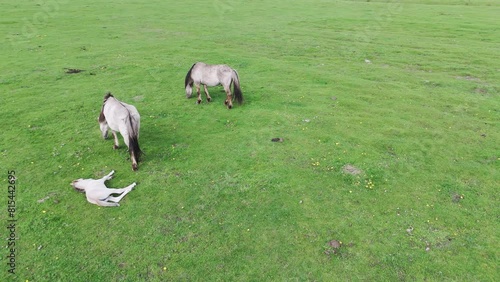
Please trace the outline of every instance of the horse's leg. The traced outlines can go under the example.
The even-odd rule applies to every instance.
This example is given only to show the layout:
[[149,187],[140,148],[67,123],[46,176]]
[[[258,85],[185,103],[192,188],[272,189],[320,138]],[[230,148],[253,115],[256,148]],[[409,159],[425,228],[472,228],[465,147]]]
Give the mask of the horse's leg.
[[113,149],[117,149],[119,147],[119,143],[117,135],[117,133],[113,130],[112,129],[112,133],[114,137],[114,144]]
[[226,99],[225,103],[228,109],[231,109],[233,105],[232,104],[232,94],[230,90],[230,84],[226,85],[224,85],[224,89],[226,93]]
[[96,204],[99,206],[103,206],[114,207],[119,206],[119,203],[113,202],[108,202],[100,200],[98,200]]
[[208,86],[204,85],[204,89],[207,99],[208,102],[211,102],[211,98],[207,89],[207,87]]
[[200,91],[200,84],[195,84],[197,92],[197,104],[200,104],[202,101]]
[[110,195],[110,196],[105,199],[108,201],[109,201],[117,203],[127,194],[136,186],[136,185],[135,181],[134,183],[122,189],[109,189],[114,191],[111,192],[111,194],[117,194],[121,193],[121,195],[116,197]]
[[131,151],[130,155],[132,163],[132,170],[135,171],[136,171],[138,166],[136,158],[134,153],[132,152]]
[[113,169],[109,174],[101,178],[102,182],[109,180],[113,178],[113,175],[115,171]]

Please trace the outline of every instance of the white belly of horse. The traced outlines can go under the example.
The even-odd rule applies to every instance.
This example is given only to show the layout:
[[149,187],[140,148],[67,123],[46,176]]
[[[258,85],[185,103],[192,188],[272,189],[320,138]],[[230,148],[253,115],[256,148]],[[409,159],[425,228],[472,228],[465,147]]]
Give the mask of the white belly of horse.
[[216,86],[220,85],[220,83],[219,79],[215,76],[204,76],[201,81],[201,83],[206,85],[207,86]]

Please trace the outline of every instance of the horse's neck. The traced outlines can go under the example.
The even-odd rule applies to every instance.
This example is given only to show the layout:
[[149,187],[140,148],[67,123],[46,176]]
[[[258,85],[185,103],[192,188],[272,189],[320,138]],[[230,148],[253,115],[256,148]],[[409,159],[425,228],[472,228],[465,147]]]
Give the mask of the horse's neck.
[[107,106],[112,107],[116,110],[120,110],[120,108],[122,108],[128,111],[128,106],[127,104],[120,101],[115,98],[112,98],[112,100],[108,100],[106,103]]
[[118,105],[123,104],[120,101],[113,97],[110,97],[107,102],[108,105]]

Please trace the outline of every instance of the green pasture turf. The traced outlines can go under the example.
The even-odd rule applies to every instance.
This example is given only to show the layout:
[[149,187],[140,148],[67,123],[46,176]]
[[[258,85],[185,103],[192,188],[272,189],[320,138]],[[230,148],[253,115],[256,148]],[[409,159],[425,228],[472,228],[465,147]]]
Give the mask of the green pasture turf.
[[[132,1],[58,0],[22,1],[4,0],[1,5],[0,97],[1,229],[2,239],[0,281],[499,281],[500,82],[500,4],[497,0],[312,1]],[[111,140],[102,140],[97,120],[104,95],[108,90],[124,102],[135,105],[141,114],[140,145],[145,154],[137,172],[132,171],[125,146],[113,151]],[[228,111],[223,104],[226,95],[221,87],[208,88],[214,101],[198,105],[184,94],[184,78],[192,63],[228,64],[239,72],[245,102]],[[108,187],[124,187],[135,181],[139,184],[123,199],[119,208],[104,208],[92,205],[68,184],[76,178],[100,178],[114,168],[116,172]],[[15,175],[15,192],[9,193],[8,174]],[[342,242],[340,249],[329,245],[334,240]],[[80,69],[80,73],[67,73],[68,69]],[[15,265],[8,264],[13,253]]]

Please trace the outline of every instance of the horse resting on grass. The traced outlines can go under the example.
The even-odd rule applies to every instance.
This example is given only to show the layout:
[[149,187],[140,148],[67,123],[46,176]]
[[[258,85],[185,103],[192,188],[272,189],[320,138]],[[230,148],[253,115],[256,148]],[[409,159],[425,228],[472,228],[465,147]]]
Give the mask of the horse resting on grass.
[[137,170],[137,164],[140,160],[142,153],[138,143],[140,124],[140,116],[137,110],[134,106],[121,102],[115,98],[109,91],[104,97],[104,100],[101,112],[98,119],[103,138],[107,140],[108,134],[108,129],[111,129],[114,139],[114,144],[113,148],[117,150],[119,143],[116,131],[119,131],[123,138],[125,143],[128,147],[132,164],[132,170]]
[[[75,189],[80,192],[84,192],[88,201],[93,204],[100,206],[118,206],[121,199],[127,194],[136,186],[135,182],[128,186],[124,188],[119,189],[107,188],[104,181],[111,179],[114,173],[113,169],[109,174],[98,180],[92,179],[82,179],[74,180],[71,184]],[[122,194],[116,197],[112,196],[114,194]]]
[[240,105],[243,101],[238,74],[237,71],[226,65],[208,65],[202,62],[196,62],[188,72],[185,79],[185,85],[186,97],[190,98],[192,94],[192,86],[195,85],[197,93],[197,104],[201,104],[200,84],[203,84],[208,103],[211,99],[206,86],[215,86],[222,85],[226,93],[226,100],[224,102],[228,109],[232,108],[232,102],[233,98],[230,89],[231,83],[233,83],[233,90],[236,100]]

